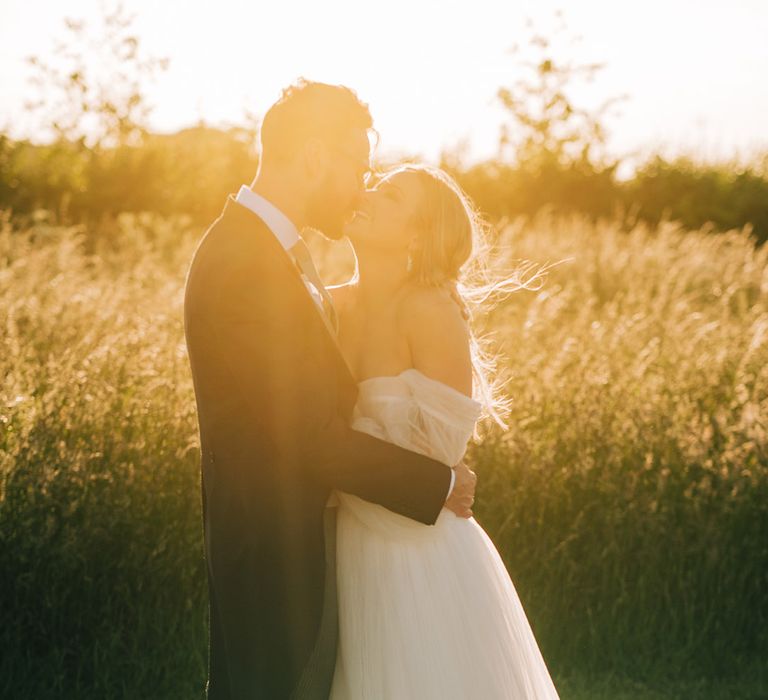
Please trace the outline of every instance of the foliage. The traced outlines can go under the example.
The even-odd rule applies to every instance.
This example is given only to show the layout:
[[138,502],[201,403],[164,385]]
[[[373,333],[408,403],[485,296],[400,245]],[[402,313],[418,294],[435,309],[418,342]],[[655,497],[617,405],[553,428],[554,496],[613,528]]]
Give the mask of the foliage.
[[768,178],[760,158],[756,156],[752,164],[708,163],[683,155],[670,161],[655,155],[640,164],[635,175],[627,181],[618,181],[612,168],[597,169],[578,160],[564,166],[542,156],[535,171],[495,161],[488,161],[465,167],[445,153],[443,164],[479,206],[496,217],[532,216],[543,207],[557,213],[580,213],[596,221],[599,217],[620,218],[630,227],[640,220],[652,226],[664,221],[678,222],[686,228],[707,228],[714,233],[749,225],[755,244],[761,244],[768,240]]
[[518,295],[494,311],[487,322],[507,360],[509,394],[513,399],[512,430],[475,448],[474,454],[480,476],[480,517],[494,535],[538,625],[539,638],[557,659],[580,659],[579,668],[620,667],[641,678],[648,663],[673,678],[695,671],[727,674],[735,655],[765,647],[768,600],[762,593],[768,570],[768,421],[768,249],[755,250],[744,232],[732,231],[715,238],[704,231],[686,231],[667,223],[654,230],[640,224],[624,234],[606,220],[586,227],[577,217],[553,219],[543,214],[525,227],[509,226],[499,242],[521,258],[574,259],[574,264],[557,266],[538,295]]
[[13,232],[5,225],[0,236],[3,347],[0,353],[4,380],[0,405],[0,584],[4,594],[0,603],[0,696],[10,697],[111,697],[122,686],[124,697],[188,697],[199,690],[205,664],[205,586],[194,402],[181,331],[181,286],[191,242],[172,221],[122,218],[114,230],[102,233],[89,255],[82,228],[52,228],[42,224],[26,232]]
[[551,158],[541,157],[534,171],[495,161],[489,161],[458,169],[447,162],[443,163],[473,200],[482,210],[496,217],[532,216],[543,207],[548,206],[554,213],[580,212],[593,218],[610,216],[615,213],[619,204],[617,193],[618,187],[611,169],[596,170],[587,163],[579,161],[563,166]]
[[[150,133],[145,129],[149,107],[143,90],[149,80],[168,65],[165,60],[144,56],[130,18],[119,5],[104,15],[102,27],[93,29],[76,20],[67,20],[67,34],[58,44],[55,61],[48,63],[38,56],[31,59],[38,98],[29,107],[56,136],[48,145],[12,140],[0,133],[0,206],[23,218],[45,208],[63,223],[99,220],[120,212],[147,212],[188,215],[202,225],[219,213],[226,195],[252,179],[258,165],[255,149],[257,120],[250,116],[245,126],[217,130],[203,124],[168,135]],[[639,220],[656,224],[667,217],[695,229],[709,222],[715,230],[721,231],[751,223],[756,242],[768,241],[768,174],[765,163],[739,167],[725,163],[706,164],[682,157],[670,162],[653,155],[628,182],[617,182],[616,171],[621,159],[607,157],[605,116],[625,95],[609,99],[593,110],[576,105],[569,92],[579,80],[592,81],[603,65],[598,63],[579,64],[558,57],[558,44],[565,29],[561,13],[556,13],[561,25],[545,36],[530,24],[526,51],[513,47],[520,60],[517,80],[499,89],[498,96],[509,117],[500,134],[498,158],[468,166],[457,151],[444,153],[442,162],[486,213],[494,217],[531,216],[545,205],[555,212],[580,212],[592,218],[622,215],[632,224]]]
[[750,224],[757,240],[762,243],[768,240],[768,181],[765,167],[768,162],[768,153],[761,162],[757,157],[754,163],[746,166],[738,163],[713,165],[701,163],[688,156],[682,156],[670,161],[658,156],[653,157],[640,167],[634,177],[623,187],[622,198],[629,206],[634,205],[638,216],[653,224],[664,218],[674,219],[686,227],[697,226],[709,221],[714,228],[721,231]]
[[255,132],[252,128],[213,129],[202,124],[170,135],[146,134],[141,145],[124,144],[118,147],[93,150],[80,148],[77,143],[58,141],[46,146],[11,141],[0,135],[0,206],[12,209],[17,217],[24,218],[40,209],[51,211],[59,222],[94,221],[123,212],[191,215],[199,223],[207,222],[220,213],[227,195],[252,179],[257,163],[254,147]]
[[[716,236],[664,224],[656,230],[639,224],[627,231],[612,222],[542,214],[531,220],[515,219],[499,232],[500,265],[522,258],[546,263],[573,256],[575,263],[554,268],[541,292],[515,294],[483,320],[503,353],[513,408],[512,429],[471,448],[470,457],[480,476],[477,516],[501,550],[556,682],[577,692],[581,685],[565,683],[575,673],[619,673],[646,683],[652,677],[671,695],[638,692],[638,697],[674,697],[670,678],[687,683],[684,697],[706,697],[703,686],[727,687],[728,671],[744,660],[766,658],[768,546],[768,248],[756,249],[743,231]],[[4,330],[0,355],[0,587],[0,694],[4,697],[191,697],[202,693],[206,656],[206,602],[194,396],[183,343],[182,291],[186,267],[200,230],[182,220],[124,214],[94,230],[40,224],[14,231],[7,219],[0,233],[0,322]],[[765,696],[765,675],[751,677],[755,698]]]
[[[52,212],[58,222],[96,221],[119,212],[189,215],[201,226],[220,213],[226,195],[252,179],[258,165],[255,126],[223,130],[201,125],[172,134],[147,134],[142,145],[92,151],[62,140],[45,146],[0,136],[0,205],[22,220],[42,209]],[[654,224],[665,219],[681,221],[686,227],[698,228],[710,221],[715,232],[751,224],[756,243],[768,240],[768,177],[758,158],[750,165],[699,162],[690,157],[668,161],[656,156],[640,166],[635,177],[626,182],[617,182],[612,169],[596,169],[578,160],[566,166],[542,159],[536,172],[496,160],[466,166],[445,153],[443,163],[481,208],[492,217],[533,216],[543,205],[559,213],[579,212],[591,218],[625,216],[631,224],[638,220]]]
[[[512,85],[500,88],[497,95],[510,120],[502,125],[499,142],[499,160],[503,162],[511,161],[523,170],[536,172],[542,165],[566,167],[576,163],[595,172],[603,168],[612,171],[618,164],[618,160],[611,161],[602,150],[606,138],[605,116],[615,104],[627,98],[626,94],[609,99],[593,110],[578,107],[568,93],[579,80],[593,81],[596,74],[605,66],[600,63],[578,64],[556,58],[555,45],[566,28],[561,11],[556,11],[559,26],[546,36],[536,32],[530,19],[526,25],[529,32],[526,49],[533,54],[533,61],[522,60],[518,77]],[[521,53],[521,48],[515,44],[510,51],[513,55]],[[570,43],[574,43],[581,37],[574,37]]]
[[580,212],[592,217],[626,217],[631,225],[639,219],[655,225],[666,218],[681,222],[686,228],[698,228],[709,222],[714,230],[723,231],[751,224],[757,242],[768,241],[768,181],[764,155],[748,165],[698,162],[691,156],[681,156],[670,162],[657,155],[647,159],[627,182],[618,181],[615,174],[622,159],[609,157],[606,152],[606,117],[614,106],[629,96],[623,95],[608,99],[592,110],[578,106],[568,94],[578,81],[592,82],[605,64],[595,63],[580,64],[559,58],[557,47],[566,27],[558,10],[559,26],[545,35],[528,23],[529,36],[524,52],[517,44],[510,51],[514,54],[531,54],[531,60],[519,60],[517,81],[497,91],[509,119],[501,128],[497,158],[468,166],[463,163],[460,149],[443,153],[441,165],[451,172],[482,209],[496,216],[533,215],[545,205],[555,212]]
[[144,56],[140,48],[139,38],[131,29],[135,17],[126,14],[121,3],[104,11],[100,26],[93,30],[83,21],[65,19],[65,36],[56,42],[53,60],[48,61],[38,56],[29,57],[28,62],[33,71],[30,81],[38,96],[26,103],[32,117],[40,118],[45,128],[52,131],[57,141],[74,142],[94,148],[138,142],[146,129],[146,121],[150,111],[144,92],[147,82],[168,66],[168,59]]

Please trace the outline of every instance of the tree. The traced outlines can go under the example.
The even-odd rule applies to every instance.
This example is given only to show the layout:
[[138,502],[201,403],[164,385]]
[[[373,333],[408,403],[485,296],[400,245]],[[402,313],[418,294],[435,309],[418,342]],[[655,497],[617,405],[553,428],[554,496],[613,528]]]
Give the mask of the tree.
[[[580,78],[592,83],[596,73],[604,67],[603,63],[576,64],[571,61],[559,61],[554,56],[554,41],[535,31],[532,20],[528,19],[526,25],[530,33],[527,45],[534,60],[521,60],[521,65],[527,74],[516,80],[511,86],[499,88],[497,96],[510,116],[510,123],[502,125],[499,140],[499,159],[503,161],[509,158],[517,165],[561,167],[577,163],[594,168],[601,164],[614,169],[619,161],[610,162],[604,152],[596,153],[605,143],[606,133],[603,123],[604,115],[618,102],[628,97],[624,95],[605,100],[597,109],[591,111],[577,107],[568,94],[569,88]],[[554,33],[554,39],[566,29],[561,10],[554,13],[559,23]],[[518,44],[509,49],[512,54],[522,54]]]
[[33,71],[30,81],[37,92],[37,98],[27,102],[26,107],[57,140],[78,141],[87,147],[114,146],[138,143],[146,131],[147,118],[151,110],[143,92],[144,84],[168,66],[168,58],[145,57],[140,50],[139,39],[131,29],[136,15],[128,15],[119,2],[113,9],[104,11],[100,26],[92,28],[82,20],[65,19],[66,36],[54,46],[54,59],[49,62],[37,56],[31,56],[27,60]]

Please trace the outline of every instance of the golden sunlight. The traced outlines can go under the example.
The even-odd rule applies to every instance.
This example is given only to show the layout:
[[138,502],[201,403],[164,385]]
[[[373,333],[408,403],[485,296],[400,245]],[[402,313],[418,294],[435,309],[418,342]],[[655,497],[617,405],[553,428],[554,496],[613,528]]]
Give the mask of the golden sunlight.
[[768,698],[768,131],[768,4],[763,0],[648,0],[644,2],[501,0],[282,1],[20,0],[0,3],[0,588],[0,697],[37,699],[240,698],[359,700],[543,700]]
[[[607,66],[593,85],[572,85],[576,101],[590,107],[614,95],[628,94],[629,98],[609,121],[609,145],[615,154],[656,149],[672,154],[687,150],[703,157],[730,157],[736,150],[744,156],[766,142],[763,116],[768,110],[768,90],[758,78],[768,67],[768,44],[763,40],[768,21],[768,10],[762,2],[647,2],[640,5],[587,1],[567,6],[552,0],[508,3],[486,0],[471,3],[398,1],[382,4],[343,1],[262,3],[222,0],[214,10],[204,3],[133,1],[123,4],[136,18],[136,31],[149,54],[170,58],[169,70],[146,88],[153,111],[150,122],[155,130],[170,131],[202,121],[217,124],[242,122],[246,112],[258,116],[296,76],[350,85],[371,105],[385,151],[423,155],[434,161],[442,150],[466,141],[471,160],[495,156],[502,112],[495,100],[496,89],[519,78],[519,69],[507,50],[525,40],[529,18],[541,34],[549,35],[559,22],[554,14],[560,7],[570,32],[557,51],[581,62],[603,61]],[[17,136],[37,136],[41,128],[22,112],[27,86],[23,58],[30,54],[48,56],[67,16],[97,25],[102,1],[86,0],[55,5],[39,0],[4,4],[0,13],[0,82],[3,86],[0,123]]]

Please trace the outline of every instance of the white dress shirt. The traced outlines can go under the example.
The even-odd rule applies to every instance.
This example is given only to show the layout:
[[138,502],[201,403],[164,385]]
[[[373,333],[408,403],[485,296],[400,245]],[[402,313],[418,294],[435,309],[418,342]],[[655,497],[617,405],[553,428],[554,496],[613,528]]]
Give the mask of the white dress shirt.
[[[294,262],[293,257],[290,252],[292,247],[300,240],[298,230],[291,220],[273,204],[259,194],[252,191],[249,187],[242,185],[235,200],[250,210],[262,219]],[[302,272],[301,276],[307,289],[315,302],[323,313],[325,313],[322,294]]]
[[[299,234],[296,226],[282,211],[269,201],[243,184],[236,197],[236,201],[250,210],[261,218],[280,243],[285,251],[293,258],[290,252],[291,248],[299,241]],[[302,274],[302,278],[311,296],[324,314],[323,297],[319,290]],[[455,473],[451,469],[451,480],[446,499],[451,495],[455,482]]]

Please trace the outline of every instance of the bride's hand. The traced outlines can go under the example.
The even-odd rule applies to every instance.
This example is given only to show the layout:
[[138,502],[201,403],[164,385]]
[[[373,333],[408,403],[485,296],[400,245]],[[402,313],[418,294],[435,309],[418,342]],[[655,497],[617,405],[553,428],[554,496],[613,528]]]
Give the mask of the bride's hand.
[[445,503],[445,507],[452,511],[458,516],[464,518],[469,518],[473,516],[472,507],[474,502],[474,498],[477,479],[476,474],[471,470],[467,466],[463,461],[454,468],[455,478],[454,488]]

